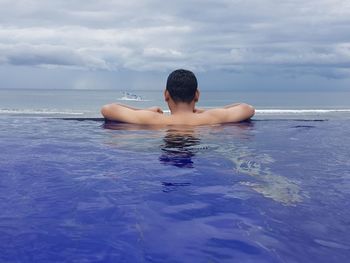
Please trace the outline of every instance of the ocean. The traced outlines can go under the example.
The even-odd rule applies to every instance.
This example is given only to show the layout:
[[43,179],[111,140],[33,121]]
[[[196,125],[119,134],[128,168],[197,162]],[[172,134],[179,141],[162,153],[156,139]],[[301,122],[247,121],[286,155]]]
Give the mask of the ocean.
[[113,102],[120,102],[142,107],[158,105],[166,109],[160,91],[128,91],[142,98],[132,100],[120,91],[60,90],[0,90],[0,262],[172,262],[242,262],[299,262],[347,262],[350,257],[350,135],[350,110],[349,93],[311,93],[203,92],[199,106],[209,108],[242,101],[254,105],[258,112],[251,121],[221,125],[194,127],[164,127],[160,129],[121,123],[105,123],[99,114],[100,105]]
[[[144,107],[159,106],[167,111],[167,106],[163,100],[163,90],[155,91],[126,91],[139,96],[143,99],[138,101],[126,100],[123,91],[113,90],[47,90],[11,89],[13,90],[0,89],[0,115],[41,116],[51,116],[53,117],[62,116],[100,117],[99,111],[102,105],[113,102],[124,103],[140,108]],[[333,113],[341,114],[343,116],[350,114],[350,92],[251,92],[219,91],[202,91],[198,107],[203,107],[207,108],[218,107],[238,102],[245,102],[252,105],[257,109],[257,113],[256,117],[268,115],[270,116],[287,115],[297,116],[300,115],[327,115],[336,116]]]

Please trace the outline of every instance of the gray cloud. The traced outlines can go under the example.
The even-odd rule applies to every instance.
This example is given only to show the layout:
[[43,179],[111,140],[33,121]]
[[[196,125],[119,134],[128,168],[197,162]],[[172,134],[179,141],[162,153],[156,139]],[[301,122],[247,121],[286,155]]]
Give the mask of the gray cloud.
[[268,70],[277,74],[313,74],[328,77],[349,77],[350,57],[350,32],[348,28],[350,21],[350,2],[346,0],[312,0],[308,1],[294,0],[279,1],[275,0],[260,1],[224,0],[217,1],[201,0],[187,1],[181,0],[172,2],[156,0],[136,1],[42,1],[22,0],[16,1],[0,0],[0,63],[12,65],[25,65],[47,67],[58,67],[114,71],[120,70],[143,71],[165,71],[179,67],[185,67],[199,71],[220,71],[262,73]]

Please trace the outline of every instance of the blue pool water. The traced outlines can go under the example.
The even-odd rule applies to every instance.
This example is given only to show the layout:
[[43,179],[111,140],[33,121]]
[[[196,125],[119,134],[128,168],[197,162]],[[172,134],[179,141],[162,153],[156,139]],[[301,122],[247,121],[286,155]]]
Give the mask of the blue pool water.
[[256,118],[252,122],[192,128],[176,127],[154,130],[133,125],[106,123],[98,119],[60,119],[2,116],[0,122],[0,262],[346,262],[350,257],[350,120],[340,118]]

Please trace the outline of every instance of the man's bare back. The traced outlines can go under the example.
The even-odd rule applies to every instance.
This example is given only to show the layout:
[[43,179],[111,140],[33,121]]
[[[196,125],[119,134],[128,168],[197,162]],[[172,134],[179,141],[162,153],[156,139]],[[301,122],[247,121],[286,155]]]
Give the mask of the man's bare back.
[[180,70],[173,71],[168,77],[166,89],[164,93],[164,98],[167,103],[171,113],[170,115],[164,114],[162,110],[158,107],[154,107],[146,109],[139,109],[120,104],[109,104],[102,107],[101,114],[108,120],[145,125],[188,125],[193,126],[237,122],[249,119],[254,115],[255,111],[253,107],[247,104],[241,103],[234,104],[219,108],[205,110],[203,109],[196,109],[195,104],[198,102],[200,93],[197,88],[197,81],[193,73],[187,70]]

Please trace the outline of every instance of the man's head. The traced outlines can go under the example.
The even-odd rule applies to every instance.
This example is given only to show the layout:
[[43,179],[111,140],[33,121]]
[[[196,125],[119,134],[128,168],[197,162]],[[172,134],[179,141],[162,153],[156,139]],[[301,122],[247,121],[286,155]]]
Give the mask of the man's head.
[[166,90],[169,94],[171,98],[176,104],[181,102],[186,103],[190,103],[195,100],[196,102],[198,99],[197,85],[198,86],[197,80],[193,72],[183,69],[179,69],[172,72],[168,77],[166,86]]

